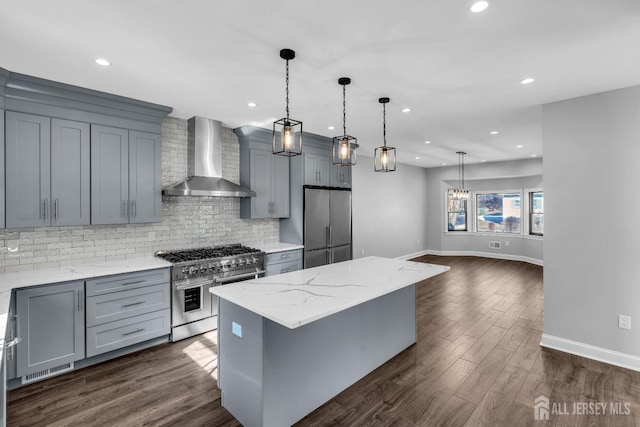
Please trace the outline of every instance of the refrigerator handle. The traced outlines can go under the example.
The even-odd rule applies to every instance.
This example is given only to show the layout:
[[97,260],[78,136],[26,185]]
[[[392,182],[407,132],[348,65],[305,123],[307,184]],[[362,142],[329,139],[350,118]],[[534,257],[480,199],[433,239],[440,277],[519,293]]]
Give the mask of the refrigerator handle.
[[331,226],[329,226],[329,246],[332,247],[333,247],[333,227]]
[[326,228],[326,246],[330,247],[331,245],[331,228],[332,227],[328,226]]

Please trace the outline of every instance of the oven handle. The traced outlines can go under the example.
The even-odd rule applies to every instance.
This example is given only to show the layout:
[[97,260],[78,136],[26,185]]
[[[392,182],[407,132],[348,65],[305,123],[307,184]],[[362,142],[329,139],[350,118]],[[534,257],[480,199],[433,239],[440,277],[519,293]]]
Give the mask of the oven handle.
[[224,283],[254,276],[259,275],[266,273],[266,270],[257,270],[257,271],[234,276],[231,276],[223,278],[214,278],[214,282],[217,283]]
[[184,290],[189,289],[196,288],[209,285],[210,283],[210,281],[205,281],[207,282],[197,283],[199,284],[180,285],[175,287],[176,290]]

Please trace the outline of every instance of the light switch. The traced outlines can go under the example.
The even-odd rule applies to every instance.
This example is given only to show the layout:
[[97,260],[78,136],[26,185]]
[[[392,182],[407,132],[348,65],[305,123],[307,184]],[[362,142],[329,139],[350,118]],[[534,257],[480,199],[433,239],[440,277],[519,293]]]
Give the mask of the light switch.
[[242,338],[242,327],[241,325],[234,322],[232,322],[232,333],[237,336],[241,338]]

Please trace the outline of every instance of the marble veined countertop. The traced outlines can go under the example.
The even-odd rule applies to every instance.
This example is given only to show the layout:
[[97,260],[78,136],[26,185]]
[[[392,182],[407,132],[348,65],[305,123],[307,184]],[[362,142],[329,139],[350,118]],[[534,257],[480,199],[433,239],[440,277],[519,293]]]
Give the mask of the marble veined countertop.
[[246,281],[210,288],[210,292],[224,299],[284,326],[293,329],[429,278],[448,271],[451,267],[438,265],[378,257],[368,257]]
[[10,304],[11,290],[32,286],[87,279],[97,277],[170,267],[171,264],[159,258],[152,256],[146,256],[121,260],[87,263],[63,267],[5,273],[0,273],[0,357],[3,357],[4,337]]
[[298,249],[303,249],[304,245],[279,242],[276,243],[267,243],[254,245],[254,247],[263,251],[268,254],[273,253],[286,251]]

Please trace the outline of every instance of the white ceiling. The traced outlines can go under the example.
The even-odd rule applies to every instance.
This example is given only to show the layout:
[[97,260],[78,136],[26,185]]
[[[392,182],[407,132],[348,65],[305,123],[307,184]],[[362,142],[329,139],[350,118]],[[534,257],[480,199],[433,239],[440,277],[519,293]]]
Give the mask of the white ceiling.
[[[617,88],[640,84],[640,0],[494,0],[484,13],[472,14],[467,0],[325,0],[217,1],[195,0],[22,0],[3,3],[0,18],[0,68],[170,106],[174,116],[185,118],[198,115],[220,120],[229,128],[251,123],[270,127],[273,120],[284,117],[284,61],[277,54],[281,48],[293,48],[298,55],[290,64],[291,117],[304,122],[304,131],[332,137],[342,133],[342,90],[336,80],[343,75],[353,78],[347,89],[347,133],[357,137],[364,155],[372,156],[373,148],[382,144],[382,109],[377,100],[384,95],[392,99],[387,106],[387,143],[397,147],[400,162],[430,167],[457,163],[456,150],[467,151],[466,162],[495,161],[542,156],[541,104]],[[105,57],[114,65],[104,69],[93,62],[95,58]],[[518,83],[529,75],[537,80],[526,87]],[[253,109],[246,105],[251,101],[258,105]]]

